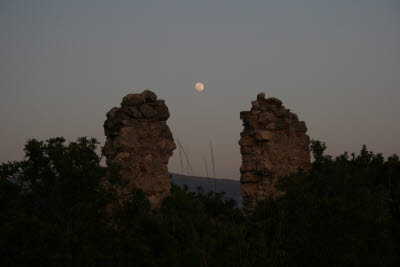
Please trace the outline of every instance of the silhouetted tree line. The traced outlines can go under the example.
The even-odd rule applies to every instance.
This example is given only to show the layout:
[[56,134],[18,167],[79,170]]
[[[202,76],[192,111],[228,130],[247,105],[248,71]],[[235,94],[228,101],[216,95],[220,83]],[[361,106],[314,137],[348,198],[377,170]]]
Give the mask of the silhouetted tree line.
[[[143,192],[139,190],[132,190],[130,199],[123,205],[114,205],[118,200],[114,185],[123,186],[117,170],[101,166],[101,159],[96,152],[99,143],[94,139],[81,138],[66,145],[65,138],[56,138],[45,141],[29,140],[25,146],[26,157],[23,161],[7,163],[0,166],[0,266],[7,266],[345,266],[399,266],[400,238],[400,158],[394,155],[385,160],[381,154],[374,154],[364,146],[358,155],[345,153],[335,158],[325,155],[326,144],[312,140],[311,149],[315,159],[312,170],[308,173],[303,172],[281,179],[280,188],[287,193],[278,200],[269,199],[259,203],[257,208],[250,216],[244,216],[233,200],[225,201],[219,193],[205,193],[200,189],[195,193],[173,186],[170,197],[165,199],[161,208],[152,211]],[[108,208],[114,206],[113,212]]]

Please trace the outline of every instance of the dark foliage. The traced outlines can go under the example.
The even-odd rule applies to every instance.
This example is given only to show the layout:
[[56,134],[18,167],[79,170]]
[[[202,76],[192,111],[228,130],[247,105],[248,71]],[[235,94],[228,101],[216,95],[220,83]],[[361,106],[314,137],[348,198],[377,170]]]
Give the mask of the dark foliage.
[[160,209],[151,211],[149,204],[142,190],[133,190],[129,199],[124,206],[116,206],[111,213],[109,206],[116,203],[117,195],[112,189],[114,184],[123,185],[117,171],[100,166],[101,159],[96,152],[98,142],[93,139],[81,138],[67,145],[62,137],[45,141],[29,140],[25,147],[26,159],[20,162],[11,162],[0,165],[0,266],[398,266],[400,246],[400,161],[396,154],[385,160],[381,154],[373,154],[364,146],[358,155],[345,153],[335,158],[325,155],[326,145],[319,141],[312,141],[311,148],[315,159],[312,170],[308,173],[301,172],[281,179],[280,187],[287,193],[278,200],[270,199],[260,202],[256,210],[248,217],[244,216],[234,201],[225,201],[220,193],[205,193],[200,189],[195,193],[173,186],[170,197],[165,199]]

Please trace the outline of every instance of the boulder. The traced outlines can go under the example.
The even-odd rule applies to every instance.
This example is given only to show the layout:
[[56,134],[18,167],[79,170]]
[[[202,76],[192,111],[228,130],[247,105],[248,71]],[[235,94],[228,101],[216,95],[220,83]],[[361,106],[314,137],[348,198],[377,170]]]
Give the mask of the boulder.
[[143,95],[141,94],[129,94],[125,96],[122,101],[121,104],[122,107],[129,106],[138,106],[144,103],[145,103],[145,99]]
[[146,91],[143,91],[141,95],[145,98],[146,102],[155,102],[157,99],[157,95],[153,92],[149,90],[144,90]]
[[157,115],[157,111],[151,106],[145,104],[140,106],[140,110],[144,117],[147,118],[151,118],[156,116]]
[[269,141],[273,139],[274,137],[274,133],[270,132],[272,131],[264,130],[257,130],[255,136],[256,140],[261,141]]

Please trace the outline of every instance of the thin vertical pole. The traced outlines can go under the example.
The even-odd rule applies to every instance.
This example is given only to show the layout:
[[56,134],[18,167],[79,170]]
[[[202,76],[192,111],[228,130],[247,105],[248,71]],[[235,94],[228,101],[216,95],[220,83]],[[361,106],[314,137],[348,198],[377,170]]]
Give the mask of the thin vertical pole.
[[188,164],[189,168],[193,175],[193,170],[187,155],[181,143],[177,137],[178,143],[178,144],[182,150],[184,154],[187,161],[187,166]]
[[214,183],[214,190],[216,193],[216,182],[215,167],[214,158],[213,154],[212,143],[210,139],[210,144],[211,154],[213,167]]
[[182,160],[181,149],[179,145],[179,140],[178,142],[178,146],[180,159],[181,171],[181,175],[183,175],[183,165]]
[[205,165],[206,170],[207,180],[208,190],[210,187],[210,180],[209,182],[210,178],[209,180],[208,168],[207,163],[205,157],[203,157],[203,158]]

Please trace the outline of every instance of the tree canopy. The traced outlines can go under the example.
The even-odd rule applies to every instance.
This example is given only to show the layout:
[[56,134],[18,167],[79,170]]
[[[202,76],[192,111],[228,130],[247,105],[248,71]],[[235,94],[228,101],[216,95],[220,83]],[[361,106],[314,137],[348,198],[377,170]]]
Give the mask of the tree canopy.
[[152,210],[142,190],[131,190],[130,199],[110,212],[108,208],[117,200],[117,194],[111,189],[113,184],[123,185],[117,169],[101,166],[102,157],[97,154],[98,143],[95,139],[81,138],[67,144],[64,138],[58,137],[46,141],[30,140],[25,145],[25,160],[0,164],[0,265],[5,266],[366,266],[398,266],[400,246],[400,161],[397,154],[385,159],[381,154],[372,153],[364,145],[358,155],[345,153],[336,157],[325,155],[326,145],[319,141],[311,141],[311,148],[315,159],[311,172],[301,172],[280,179],[279,187],[286,192],[282,198],[262,200],[251,215],[245,216],[233,200],[224,200],[222,193],[204,193],[201,188],[196,192],[190,192],[185,188],[172,186],[171,195],[165,199],[160,209]]

